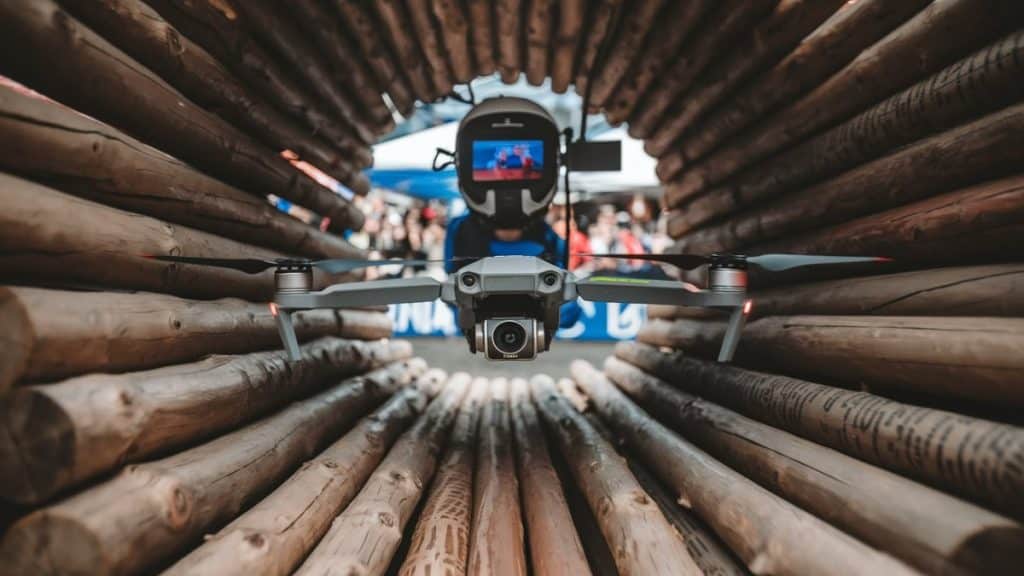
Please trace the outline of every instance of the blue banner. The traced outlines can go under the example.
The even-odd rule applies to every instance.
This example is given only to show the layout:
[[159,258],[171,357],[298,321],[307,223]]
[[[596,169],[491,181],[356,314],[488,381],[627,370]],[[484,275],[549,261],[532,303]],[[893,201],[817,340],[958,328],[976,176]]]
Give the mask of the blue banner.
[[[609,302],[590,302],[581,300],[579,303],[582,310],[579,320],[573,326],[559,330],[556,334],[556,338],[562,339],[603,341],[633,339],[646,321],[646,306],[642,304],[628,304]],[[394,336],[399,337],[440,336],[455,336],[459,334],[454,314],[447,305],[439,301],[400,304],[389,306],[389,313],[394,325]]]

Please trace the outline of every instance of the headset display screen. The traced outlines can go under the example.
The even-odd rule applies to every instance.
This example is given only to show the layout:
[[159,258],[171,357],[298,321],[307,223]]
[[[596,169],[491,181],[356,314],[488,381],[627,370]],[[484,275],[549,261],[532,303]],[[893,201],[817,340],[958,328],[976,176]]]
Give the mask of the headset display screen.
[[540,180],[542,176],[544,159],[544,142],[540,140],[473,140],[472,145],[472,179],[477,182]]

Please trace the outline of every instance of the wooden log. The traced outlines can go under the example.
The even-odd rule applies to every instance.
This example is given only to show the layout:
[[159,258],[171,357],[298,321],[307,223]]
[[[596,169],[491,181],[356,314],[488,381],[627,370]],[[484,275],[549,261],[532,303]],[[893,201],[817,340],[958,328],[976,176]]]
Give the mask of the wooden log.
[[170,253],[206,257],[235,257],[278,258],[284,254],[243,244],[180,226],[173,226],[151,218],[126,212],[60,193],[48,188],[0,173],[0,188],[8,207],[0,213],[0,282],[47,282],[69,284],[78,283],[170,293],[197,298],[240,297],[256,301],[271,299],[274,290],[273,271],[255,275],[220,268],[172,264],[149,259],[145,255]]
[[390,111],[381,96],[381,89],[377,84],[365,61],[358,57],[358,50],[350,38],[345,37],[335,15],[328,6],[316,0],[298,0],[289,3],[289,9],[293,11],[295,23],[301,31],[310,35],[312,41],[320,52],[335,82],[343,82],[347,87],[347,93],[369,117],[370,123],[377,134],[386,134],[392,131],[395,125]]
[[846,390],[780,375],[768,374],[685,357],[681,354],[664,354],[650,346],[632,343],[617,345],[616,356],[666,380],[681,389],[728,407],[747,416],[876,465],[886,468],[957,495],[965,497],[1017,518],[1024,516],[1024,465],[1024,429],[964,415],[902,403],[861,391]]
[[683,44],[689,41],[694,28],[701,18],[714,7],[715,3],[705,0],[693,0],[685,2],[670,2],[664,17],[658,19],[652,32],[650,40],[630,73],[623,78],[613,95],[604,105],[605,114],[611,124],[617,125],[627,121],[650,87],[660,76],[672,60],[667,55],[675,55]]
[[470,35],[469,40],[475,63],[475,76],[487,76],[493,74],[497,68],[494,47],[494,31],[491,2],[487,0],[466,0],[468,26]]
[[[244,192],[200,172],[180,161],[149,147],[118,130],[52,102],[0,87],[0,167],[76,195],[130,211],[145,214],[241,241],[298,254],[315,257],[360,258],[362,253],[338,236],[322,232],[276,210],[264,199]],[[348,205],[347,226],[361,227],[364,216],[355,206]]]
[[669,224],[670,234],[678,237],[704,223],[745,206],[818,181],[878,157],[889,151],[924,137],[950,129],[961,123],[1024,99],[1024,89],[1017,80],[1024,71],[1024,32],[1016,32],[873,107],[848,121],[744,173],[686,204]]
[[503,80],[507,83],[513,83],[518,79],[520,72],[524,69],[523,58],[524,45],[522,40],[524,36],[523,27],[523,0],[499,0],[494,3],[493,12],[497,66]]
[[549,72],[548,60],[549,56],[549,48],[552,42],[552,28],[556,19],[557,3],[552,0],[531,0],[528,4],[525,15],[525,50],[524,65],[527,81],[536,87],[543,83]]
[[383,574],[400,544],[404,528],[417,504],[426,485],[434,474],[446,433],[451,427],[469,384],[469,375],[464,376],[447,385],[412,427],[401,436],[352,502],[333,522],[327,533],[295,573],[299,576],[313,574]]
[[[915,83],[1015,29],[1024,21],[1024,4],[1012,0],[946,0],[931,4],[910,20],[860,55],[844,68],[808,94],[764,121],[751,130],[685,171],[673,189],[675,199],[690,197],[746,167],[817,132],[843,121],[890,95]],[[973,23],[969,28],[962,25],[968,20]]]
[[402,74],[398,69],[381,34],[378,23],[373,17],[373,3],[355,2],[348,0],[333,0],[332,4],[340,17],[340,22],[348,37],[355,39],[361,53],[362,58],[376,77],[378,86],[386,92],[400,113],[407,115],[413,110],[414,98]]
[[297,363],[289,363],[282,352],[262,352],[238,356],[211,356],[199,362],[119,375],[97,374],[70,379],[57,384],[17,388],[0,404],[0,411],[8,426],[0,439],[0,452],[6,456],[0,467],[13,480],[0,491],[3,500],[27,505],[43,502],[67,488],[115,469],[126,462],[137,462],[161,452],[176,449],[233,428],[265,414],[287,402],[321,389],[326,382],[388,363],[394,365],[366,377],[372,382],[403,378],[422,370],[421,362],[406,365],[398,361],[411,355],[409,344],[367,343],[327,338],[303,346],[303,358]]
[[470,43],[470,31],[461,1],[455,0],[431,0],[431,6],[433,13],[436,18],[455,83],[467,84],[477,75],[473,66],[473,55]]
[[559,3],[557,26],[551,46],[550,60],[551,89],[555,92],[560,94],[565,92],[574,77],[577,48],[585,22],[587,6],[585,0],[563,0]]
[[[325,105],[309,94],[299,81],[291,76],[277,60],[242,25],[234,10],[221,11],[222,4],[203,2],[177,2],[170,0],[151,0],[147,2],[176,28],[227,66],[248,85],[255,88],[269,101],[284,113],[301,121],[312,136],[316,136],[334,144],[355,140],[349,129],[328,111]],[[359,166],[368,165],[372,159],[366,150],[353,150],[353,161]]]
[[686,544],[687,550],[704,573],[722,576],[744,576],[750,574],[743,565],[715,535],[715,533],[689,511],[678,504],[675,499],[657,480],[649,471],[635,460],[628,460],[629,468],[643,489],[657,505],[668,521],[675,529]]
[[341,83],[332,77],[328,67],[315,47],[299,29],[269,3],[220,0],[227,8],[237,12],[244,26],[251,31],[297,76],[302,79],[307,89],[328,105],[330,109],[363,143],[370,144],[376,140],[375,132],[365,121],[365,116],[359,113],[353,104],[352,97],[340,90]]
[[395,57],[400,64],[399,68],[407,78],[414,97],[425,102],[433,101],[440,95],[435,90],[417,40],[409,31],[414,29],[401,0],[381,0],[372,3],[384,27],[384,37],[389,44]]
[[[698,125],[692,128],[681,144],[674,147],[659,159],[656,172],[663,181],[673,180],[688,162],[709,152],[771,110],[809,91],[820,84],[870,46],[906,21],[928,4],[928,0],[915,0],[893,4],[880,0],[862,0],[852,4],[847,3],[836,14],[803,40],[796,48],[779,63],[753,81],[728,104],[713,111]],[[692,158],[684,157],[683,147],[695,154]]]
[[532,394],[542,418],[553,432],[562,454],[568,462],[577,484],[583,492],[600,525],[603,535],[611,548],[619,574],[703,574],[687,551],[685,545],[654,503],[639,485],[622,457],[566,399],[556,391],[550,378],[538,376],[531,381]]
[[679,243],[685,251],[719,251],[762,243],[816,227],[822,227],[910,203],[923,198],[1017,172],[1024,157],[1024,102],[943,133],[924,139],[887,156],[860,166],[837,177],[788,195],[710,227],[699,230],[682,238]]
[[[208,354],[231,354],[280,347],[278,332],[269,306],[232,299],[193,301],[160,294],[64,291],[24,287],[0,287],[7,330],[5,350],[0,353],[0,389],[6,389],[16,381],[47,381],[96,371],[119,372],[149,368],[189,361]],[[311,310],[297,313],[294,317],[296,332],[301,341],[328,335],[371,340],[391,336],[391,322],[385,314],[357,310]]]
[[473,497],[473,482],[475,455],[475,440],[481,402],[486,396],[486,379],[478,378],[473,381],[465,401],[456,418],[444,457],[432,482],[429,495],[415,529],[408,552],[398,572],[399,576],[427,576],[446,573],[465,574],[468,565]]
[[729,45],[748,32],[758,20],[770,12],[778,0],[724,0],[701,27],[702,32],[685,45],[670,67],[665,70],[643,100],[643,106],[636,108],[629,120],[629,133],[636,138],[647,138],[653,135],[660,122],[667,116],[670,108],[717,56],[723,53]]
[[1019,176],[981,184],[852,221],[847,223],[783,240],[762,246],[770,251],[776,248],[820,253],[855,254],[885,253],[898,260],[918,266],[1005,260],[1008,256],[1004,248],[1017,244],[1024,235],[1021,219],[1024,214],[1024,177]]
[[[225,121],[192,103],[153,73],[63,11],[50,0],[39,0],[24,8],[5,5],[0,8],[0,40],[0,67],[10,76],[188,162],[213,175],[252,193],[279,195],[340,223],[336,228],[344,229],[348,216],[348,202],[293,168],[275,152],[258,143]],[[63,53],[67,57],[41,64],[26,55]]]
[[650,321],[641,328],[637,335],[637,341],[651,345],[684,349],[692,353],[705,357],[711,357],[720,347],[727,323],[725,319],[719,318],[696,318],[685,317],[670,321],[656,319]]
[[335,178],[346,182],[353,174],[353,164],[350,155],[363,147],[350,140],[333,147],[307,134],[292,120],[276,110],[266,100],[250,91],[207,52],[188,38],[183,36],[154,10],[139,0],[60,0],[62,5],[85,24],[156,73],[191,100],[206,109],[216,113],[271,147],[291,149]]
[[609,47],[606,60],[596,74],[591,94],[591,104],[599,108],[605,106],[612,94],[631,68],[659,16],[664,17],[668,16],[668,11],[662,12],[665,0],[644,0],[635,3],[623,17],[619,32]]
[[0,546],[0,559],[16,573],[137,574],[155,568],[196,544],[207,529],[226,522],[291,473],[302,462],[339,436],[351,423],[399,388],[397,382],[371,382],[364,379],[353,379],[293,405],[269,417],[211,441],[160,460],[130,466],[110,480],[26,516],[9,529]]
[[511,415],[516,442],[516,451],[521,487],[521,493],[530,551],[529,557],[532,573],[537,575],[590,574],[590,570],[557,474],[552,464],[547,448],[543,429],[530,396],[529,384],[524,379],[513,379],[511,383],[510,397]]
[[605,374],[634,401],[714,457],[818,517],[873,546],[907,562],[926,573],[1009,573],[1021,561],[1024,527],[1011,520],[905,478],[743,416],[712,403],[674,389],[670,385],[613,356],[605,363]]
[[407,5],[409,17],[418,40],[418,44],[428,65],[427,71],[433,84],[433,93],[439,97],[443,97],[451,92],[455,83],[446,55],[441,31],[435,27],[432,11],[431,0],[408,0]]
[[509,414],[508,383],[505,378],[496,378],[489,382],[490,394],[483,406],[478,431],[473,507],[473,523],[470,535],[468,574],[478,575],[487,574],[501,575],[520,574],[525,575],[527,570],[524,546],[524,534],[519,501],[519,487],[516,471],[514,440]]
[[588,396],[601,416],[629,445],[632,452],[678,495],[680,504],[691,509],[714,529],[754,574],[916,574],[913,570],[887,555],[878,552],[766,490],[711,457],[648,416],[585,361],[576,360],[572,366],[573,378]]
[[745,354],[754,354],[791,373],[882,391],[896,391],[1004,406],[1024,406],[1024,392],[1019,385],[1019,377],[1024,369],[1024,319],[1009,318],[865,316],[784,316],[760,319],[748,325],[741,344]]
[[670,148],[697,119],[710,110],[742,83],[756,73],[772,66],[799,44],[801,40],[824,22],[847,2],[843,0],[816,1],[812,0],[782,0],[775,5],[772,12],[756,25],[748,36],[719,63],[709,69],[685,95],[681,106],[676,113],[658,126],[652,136],[645,143],[645,148],[653,155],[659,157],[665,155]]
[[407,388],[398,392],[372,414],[364,418],[341,438],[303,466],[277,489],[207,540],[203,544],[163,573],[167,576],[179,574],[200,575],[290,575],[329,529],[336,516],[348,506],[402,432],[427,405],[427,395],[414,388]]
[[582,96],[586,93],[586,87],[591,75],[595,73],[595,68],[601,65],[597,60],[602,43],[614,41],[613,37],[621,17],[621,8],[624,0],[598,0],[590,3],[586,32],[581,36],[576,56],[577,62],[575,73],[575,91]]

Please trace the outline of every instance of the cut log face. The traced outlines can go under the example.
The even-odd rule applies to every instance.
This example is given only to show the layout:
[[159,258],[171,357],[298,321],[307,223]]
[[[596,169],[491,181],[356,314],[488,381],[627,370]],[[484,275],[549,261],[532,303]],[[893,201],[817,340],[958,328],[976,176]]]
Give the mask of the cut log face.
[[611,551],[620,574],[703,574],[687,550],[681,539],[631,473],[625,461],[614,449],[556,389],[551,378],[535,377],[531,382],[532,394],[541,415],[556,437],[561,451],[568,462],[578,486],[584,493]]
[[994,510],[1020,518],[1024,517],[1024,474],[1024,429],[955,413],[902,403],[864,392],[841,389],[780,375],[762,373],[681,356],[663,354],[653,347],[636,344],[623,344],[616,347],[617,356],[690,392],[733,409],[747,416],[861,459],[990,506]]
[[129,467],[111,479],[57,503],[31,513],[9,529],[0,547],[0,560],[16,573],[136,574],[166,562],[196,543],[208,528],[227,521],[291,473],[303,461],[340,435],[350,424],[397,389],[398,382],[383,383],[354,378],[237,431],[163,459]]
[[629,445],[632,451],[666,484],[679,494],[679,503],[693,510],[710,525],[754,573],[823,574],[917,574],[913,570],[889,556],[878,552],[760,487],[695,447],[652,419],[628,399],[591,366],[582,361],[575,361],[572,366],[574,379],[593,402],[596,410]]
[[473,380],[464,402],[455,420],[445,456],[440,463],[424,507],[414,531],[409,549],[399,571],[399,576],[430,576],[434,574],[465,574],[468,566],[470,533],[472,526],[473,486],[476,436],[482,401],[487,397],[487,379],[478,378]]
[[509,410],[508,380],[504,378],[495,378],[489,382],[490,394],[484,405],[478,427],[476,470],[474,485],[473,525],[470,537],[470,552],[468,574],[525,575],[527,570],[524,543],[524,532],[519,497],[519,486],[516,471],[515,450]]
[[605,364],[605,374],[638,404],[721,461],[797,505],[875,547],[903,559],[926,573],[998,573],[1008,571],[1023,559],[1024,528],[1013,521],[884,470],[859,461],[685,393],[613,356]]
[[386,570],[401,540],[403,532],[423,492],[434,474],[444,441],[469,386],[470,376],[463,374],[457,379],[449,382],[417,421],[395,444],[351,504],[335,519],[327,533],[295,573],[300,576],[315,574],[380,574]]
[[529,384],[524,379],[513,379],[511,383],[510,397],[511,415],[515,435],[521,497],[528,535],[532,573],[542,576],[547,575],[573,574],[583,576],[591,573],[557,474],[552,465],[540,420],[530,394]]

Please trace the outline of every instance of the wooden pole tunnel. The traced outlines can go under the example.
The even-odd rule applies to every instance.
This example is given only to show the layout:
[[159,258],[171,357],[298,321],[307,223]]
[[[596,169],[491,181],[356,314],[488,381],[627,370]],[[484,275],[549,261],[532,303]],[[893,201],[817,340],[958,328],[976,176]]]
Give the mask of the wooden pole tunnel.
[[[1024,4],[1018,0],[518,0],[294,0],[0,0],[0,574],[817,574],[1016,574],[1024,564],[1024,28]],[[713,363],[725,320],[704,310],[652,306],[638,343],[621,343],[603,367],[574,363],[571,380],[482,378],[431,370],[406,341],[390,340],[390,322],[380,310],[310,311],[295,318],[303,359],[289,363],[280,348],[270,308],[271,278],[146,259],[155,254],[234,257],[362,257],[340,234],[362,226],[364,215],[350,200],[291,166],[286,150],[362,196],[373,143],[405,115],[481,75],[591,94],[591,107],[644,141],[666,190],[662,200],[675,252],[815,252],[890,256],[892,264],[823,275],[752,276],[753,310],[734,366]],[[323,231],[268,206],[273,193],[330,220]]]

